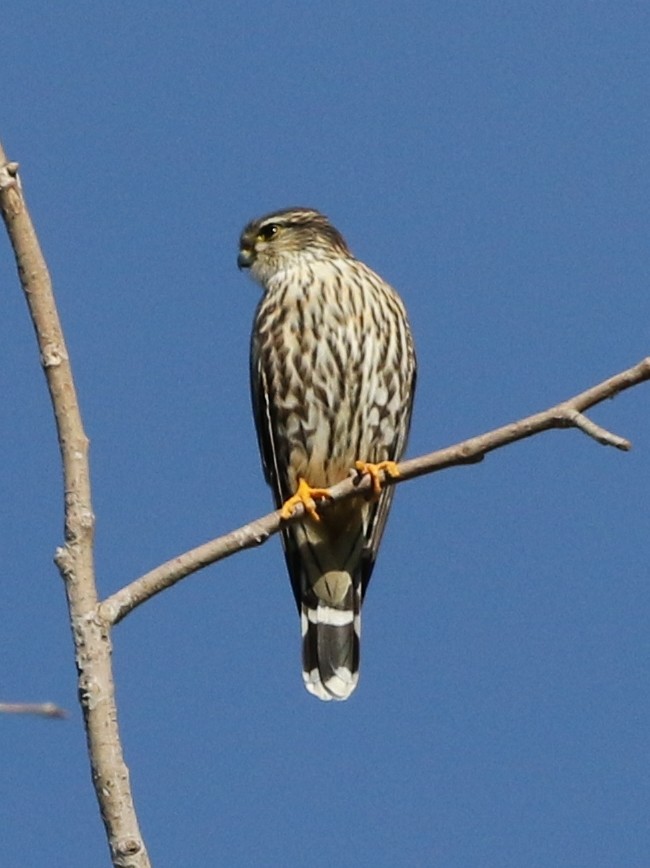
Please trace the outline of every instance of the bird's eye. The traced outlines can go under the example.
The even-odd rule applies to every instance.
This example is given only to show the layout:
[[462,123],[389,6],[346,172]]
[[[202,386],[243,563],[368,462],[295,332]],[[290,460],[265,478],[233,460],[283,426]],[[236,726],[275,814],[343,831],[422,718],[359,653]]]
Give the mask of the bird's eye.
[[260,229],[259,233],[259,237],[264,241],[268,241],[276,235],[280,227],[276,224],[271,223],[264,226]]

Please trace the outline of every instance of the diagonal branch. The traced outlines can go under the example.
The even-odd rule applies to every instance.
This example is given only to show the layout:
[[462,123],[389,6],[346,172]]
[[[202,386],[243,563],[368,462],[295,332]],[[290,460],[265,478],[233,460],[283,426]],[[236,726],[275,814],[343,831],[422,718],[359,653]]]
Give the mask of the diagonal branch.
[[148,868],[150,863],[139,829],[130,787],[128,770],[124,762],[120,741],[112,671],[109,626],[99,618],[93,556],[94,515],[92,510],[88,450],[89,442],[84,430],[71,367],[47,267],[24,199],[18,173],[18,164],[8,162],[0,145],[0,207],[16,261],[20,280],[35,331],[41,360],[54,411],[64,475],[65,543],[57,551],[55,559],[65,585],[77,666],[79,695],[84,717],[94,787],[107,834],[113,865],[134,868]]
[[[398,466],[400,474],[397,478],[384,477],[385,484],[395,484],[450,467],[479,462],[491,451],[550,429],[577,428],[601,443],[626,451],[632,447],[629,441],[604,429],[584,416],[582,412],[623,391],[650,379],[650,356],[634,366],[549,409],[432,453],[402,462]],[[121,589],[100,604],[101,617],[110,623],[116,624],[142,603],[200,569],[231,556],[239,551],[260,545],[277,532],[284,523],[278,510],[166,562]],[[327,510],[332,503],[354,496],[369,495],[372,484],[368,474],[360,478],[354,475],[333,487],[331,500],[319,504],[319,510]],[[300,520],[304,513],[303,507],[298,507],[289,522]]]

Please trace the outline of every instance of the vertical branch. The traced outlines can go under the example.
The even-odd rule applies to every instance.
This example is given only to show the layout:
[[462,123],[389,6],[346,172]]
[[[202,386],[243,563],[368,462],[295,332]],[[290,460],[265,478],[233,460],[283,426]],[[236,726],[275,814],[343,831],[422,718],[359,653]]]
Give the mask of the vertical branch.
[[19,276],[36,334],[40,355],[54,411],[64,476],[65,542],[57,551],[55,559],[65,584],[77,665],[79,697],[83,712],[92,772],[92,778],[108,838],[113,864],[122,868],[148,868],[150,861],[139,830],[130,787],[129,774],[123,758],[119,734],[111,660],[110,626],[99,615],[93,556],[94,516],[92,510],[88,452],[89,442],[84,430],[70,364],[47,267],[22,194],[17,164],[8,162],[0,145],[0,206],[16,260]]

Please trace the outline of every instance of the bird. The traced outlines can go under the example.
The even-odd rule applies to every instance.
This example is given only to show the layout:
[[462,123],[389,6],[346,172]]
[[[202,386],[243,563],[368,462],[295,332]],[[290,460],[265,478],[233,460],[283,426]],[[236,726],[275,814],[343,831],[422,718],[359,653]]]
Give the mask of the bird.
[[[397,292],[367,265],[354,257],[345,240],[324,214],[308,207],[290,207],[249,221],[240,235],[238,263],[264,289],[253,322],[250,352],[250,372],[253,413],[265,478],[283,519],[293,516],[299,503],[304,507],[302,518],[282,527],[282,538],[286,563],[301,621],[303,678],[306,689],[321,700],[346,700],[358,683],[361,605],[369,582],[395,489],[385,478],[395,476],[407,442],[416,382],[415,349],[405,307]],[[371,474],[372,496],[354,497],[319,510],[317,503],[328,500],[329,488],[352,474]]]

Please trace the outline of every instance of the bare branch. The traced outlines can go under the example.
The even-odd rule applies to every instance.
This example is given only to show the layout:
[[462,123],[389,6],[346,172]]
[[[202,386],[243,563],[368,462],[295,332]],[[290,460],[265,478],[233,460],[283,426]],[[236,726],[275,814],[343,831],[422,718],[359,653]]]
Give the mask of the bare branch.
[[69,715],[65,710],[51,702],[39,703],[4,703],[0,702],[0,713],[15,714],[26,714],[58,719],[63,719]]
[[631,448],[631,443],[626,439],[608,431],[595,423],[583,414],[576,410],[567,410],[567,418],[571,424],[590,436],[602,445],[609,445],[624,451],[629,451]]
[[[632,448],[630,442],[602,428],[583,415],[583,411],[625,390],[650,379],[650,356],[635,366],[612,377],[570,399],[547,410],[446,448],[399,463],[399,478],[384,477],[384,484],[395,484],[447,468],[481,461],[486,454],[516,441],[527,438],[547,430],[571,427],[578,428],[602,444],[625,450]],[[193,573],[242,550],[260,545],[280,530],[283,523],[276,511],[227,534],[197,547],[157,567],[118,591],[100,604],[101,617],[113,625],[148,599]],[[334,503],[349,497],[370,494],[372,480],[368,474],[360,477],[354,474],[331,489],[331,500],[319,503],[319,511],[327,510]],[[299,506],[289,522],[301,520],[305,511]]]
[[449,467],[480,460],[488,453],[509,444],[535,435],[547,430],[573,427],[579,429],[604,445],[610,445],[625,451],[631,448],[629,441],[610,432],[592,422],[583,415],[584,411],[630,388],[650,379],[650,357],[646,357],[636,365],[605,380],[570,399],[541,412],[439,451],[403,462],[399,466],[401,476],[399,481],[409,479]]
[[109,626],[99,618],[93,558],[94,519],[91,501],[87,437],[84,431],[71,368],[46,264],[22,194],[17,164],[8,162],[0,145],[0,207],[16,260],[19,276],[35,331],[43,367],[53,407],[64,473],[65,544],[57,553],[56,562],[64,579],[77,661],[79,695],[82,706],[92,769],[92,778],[108,838],[113,864],[133,868],[148,868],[150,863],[139,829],[132,798],[127,767],[124,762],[120,743],[111,662]]

